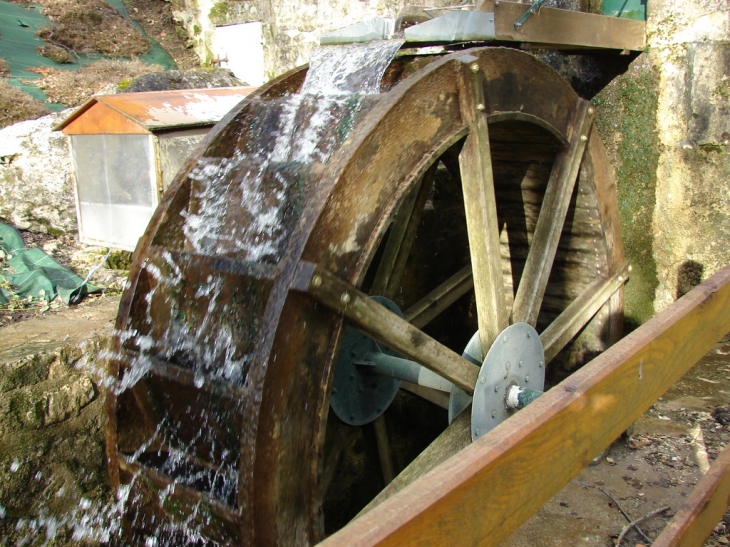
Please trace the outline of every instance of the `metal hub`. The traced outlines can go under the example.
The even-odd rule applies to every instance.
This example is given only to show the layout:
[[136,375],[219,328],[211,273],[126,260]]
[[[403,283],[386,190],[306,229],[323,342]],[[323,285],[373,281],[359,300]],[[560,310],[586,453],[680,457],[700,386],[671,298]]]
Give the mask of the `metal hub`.
[[506,396],[512,386],[538,391],[544,390],[545,367],[543,347],[538,334],[534,328],[525,323],[515,323],[504,330],[492,345],[482,365],[472,401],[472,421],[471,425],[472,439],[474,441],[508,418],[513,412],[507,408]]
[[[379,343],[354,328],[347,326],[338,358],[330,403],[335,413],[344,423],[357,426],[372,422],[385,411],[394,399],[401,384],[401,380],[371,372],[366,364],[368,354],[378,352],[397,357],[402,356]],[[374,296],[371,298],[401,317],[404,317],[396,304],[384,297]]]

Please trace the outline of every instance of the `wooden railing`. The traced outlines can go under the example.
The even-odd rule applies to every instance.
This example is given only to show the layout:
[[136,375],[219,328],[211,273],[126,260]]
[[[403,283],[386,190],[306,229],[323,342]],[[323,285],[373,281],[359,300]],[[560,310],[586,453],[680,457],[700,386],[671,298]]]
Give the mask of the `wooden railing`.
[[[483,437],[320,543],[320,547],[429,546],[498,545],[554,495],[621,434],[730,330],[730,269],[729,265],[524,409]],[[730,449],[726,449],[653,545],[662,547],[700,545],[709,535],[727,507],[730,493]]]

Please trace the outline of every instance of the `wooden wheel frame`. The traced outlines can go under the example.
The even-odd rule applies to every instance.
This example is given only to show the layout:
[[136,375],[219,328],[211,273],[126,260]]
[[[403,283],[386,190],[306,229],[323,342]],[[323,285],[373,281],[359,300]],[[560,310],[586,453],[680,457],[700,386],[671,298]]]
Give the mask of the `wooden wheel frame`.
[[[222,169],[265,134],[254,129],[262,108],[299,88],[306,72],[297,70],[266,86],[240,104],[206,138],[164,198],[137,249],[117,322],[118,332],[106,397],[108,461],[112,485],[126,495],[128,534],[138,540],[165,521],[170,544],[277,545],[312,544],[324,538],[323,483],[330,394],[343,326],[350,324],[471,392],[479,369],[459,355],[464,347],[448,347],[426,326],[433,315],[461,306],[457,326],[467,338],[478,328],[484,349],[512,322],[523,321],[538,327],[548,361],[559,360],[569,368],[583,363],[621,337],[622,284],[626,276],[612,170],[596,131],[591,131],[593,110],[550,68],[530,55],[508,48],[479,48],[451,54],[426,63],[421,59],[395,60],[385,78],[389,91],[367,100],[328,162],[297,167],[298,183],[285,190],[295,210],[282,219],[275,237],[280,253],[253,260],[234,245],[236,237],[261,238],[234,182],[241,167]],[[465,263],[428,260],[428,234],[447,225],[457,224],[468,241]],[[210,200],[221,205],[224,238],[207,244],[215,253],[202,253],[190,239],[191,217],[213,207]],[[425,219],[423,210],[437,210],[441,180],[459,181],[460,195],[443,200],[452,209],[461,199],[464,214]],[[367,292],[402,300],[407,322],[366,297]],[[219,176],[226,183],[206,185]]]

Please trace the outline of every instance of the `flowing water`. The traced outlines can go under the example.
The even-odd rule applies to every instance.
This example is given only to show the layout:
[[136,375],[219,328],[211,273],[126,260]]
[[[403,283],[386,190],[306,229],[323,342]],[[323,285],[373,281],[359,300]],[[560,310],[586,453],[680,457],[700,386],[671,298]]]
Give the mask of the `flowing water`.
[[[328,163],[362,113],[380,91],[380,80],[402,42],[392,41],[343,46],[327,46],[314,51],[302,92],[283,98],[253,102],[247,115],[245,130],[230,157],[201,157],[190,173],[190,204],[181,211],[183,248],[199,255],[234,258],[239,262],[277,263],[286,252],[286,242],[299,217],[312,183],[311,165]],[[110,354],[106,357],[128,363],[121,378],[104,377],[100,382],[121,398],[148,373],[152,365],[149,355],[192,371],[195,388],[204,389],[206,381],[245,386],[258,333],[258,324],[240,324],[238,313],[263,306],[267,288],[252,284],[239,293],[230,289],[241,278],[229,279],[234,273],[212,267],[204,273],[182,253],[164,251],[148,256],[140,278],[148,288],[134,300],[135,316],[145,318],[131,323],[126,331],[117,334],[124,348],[138,352],[137,357]],[[226,406],[213,390],[190,395],[195,403],[183,409],[181,401],[157,400],[162,415],[154,434],[128,456],[128,461],[142,463],[182,483],[207,492],[210,496],[235,508],[239,462],[236,425],[243,409]],[[133,486],[138,476],[117,491],[111,503],[82,499],[74,510],[62,518],[49,512],[36,519],[19,521],[16,528],[21,538],[17,545],[56,545],[54,538],[60,529],[71,530],[73,541],[112,542],[121,535],[122,514],[141,502]],[[194,513],[187,522],[165,522],[145,539],[147,546],[178,545],[181,538],[193,543],[204,535],[193,523],[201,520]],[[217,464],[215,469],[190,464],[198,455],[200,451]],[[170,489],[158,491],[159,505],[164,505]],[[230,447],[220,441],[221,430],[233,439]],[[163,309],[166,321],[155,321]],[[205,424],[194,428],[190,437],[191,424]],[[153,376],[146,377],[154,389]]]

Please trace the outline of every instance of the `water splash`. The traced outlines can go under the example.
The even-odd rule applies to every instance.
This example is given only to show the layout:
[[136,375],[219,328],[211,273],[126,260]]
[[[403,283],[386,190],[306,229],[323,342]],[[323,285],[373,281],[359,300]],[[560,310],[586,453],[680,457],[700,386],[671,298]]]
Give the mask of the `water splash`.
[[203,254],[235,256],[239,260],[245,260],[277,263],[285,251],[284,247],[300,213],[295,204],[304,203],[313,183],[310,166],[315,163],[326,164],[345,138],[366,102],[366,97],[380,92],[380,82],[393,57],[403,42],[394,40],[343,46],[325,46],[314,51],[306,79],[299,94],[251,106],[251,133],[246,141],[257,143],[257,149],[247,150],[244,146],[230,158],[201,157],[189,176],[192,182],[191,207],[182,213],[186,221],[183,230],[189,245],[197,252]]

